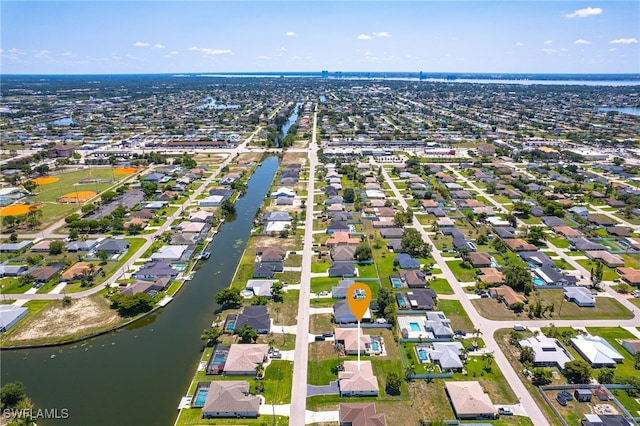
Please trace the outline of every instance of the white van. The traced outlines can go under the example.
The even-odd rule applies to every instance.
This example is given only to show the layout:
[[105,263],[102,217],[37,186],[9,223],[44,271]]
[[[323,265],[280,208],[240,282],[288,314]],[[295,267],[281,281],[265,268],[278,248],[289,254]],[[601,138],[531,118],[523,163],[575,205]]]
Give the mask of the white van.
[[525,331],[526,329],[527,328],[523,325],[519,324],[514,324],[513,329],[513,330],[518,331]]

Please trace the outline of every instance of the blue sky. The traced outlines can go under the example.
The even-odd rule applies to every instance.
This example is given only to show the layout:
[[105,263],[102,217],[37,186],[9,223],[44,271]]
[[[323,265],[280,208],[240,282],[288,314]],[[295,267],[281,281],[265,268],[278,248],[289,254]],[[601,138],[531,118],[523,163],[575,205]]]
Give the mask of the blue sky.
[[104,1],[2,1],[1,6],[0,72],[38,74],[237,72],[284,71],[372,71],[575,73],[640,73],[640,1],[569,2],[565,1],[414,1],[410,2],[384,1],[233,1]]

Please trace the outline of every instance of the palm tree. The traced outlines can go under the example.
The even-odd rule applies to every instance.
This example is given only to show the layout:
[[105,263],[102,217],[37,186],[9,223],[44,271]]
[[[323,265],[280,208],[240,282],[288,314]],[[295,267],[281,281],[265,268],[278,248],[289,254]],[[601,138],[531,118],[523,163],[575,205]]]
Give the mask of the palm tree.
[[261,363],[260,363],[255,367],[256,377],[257,379],[261,379],[264,377],[265,369],[264,365]]

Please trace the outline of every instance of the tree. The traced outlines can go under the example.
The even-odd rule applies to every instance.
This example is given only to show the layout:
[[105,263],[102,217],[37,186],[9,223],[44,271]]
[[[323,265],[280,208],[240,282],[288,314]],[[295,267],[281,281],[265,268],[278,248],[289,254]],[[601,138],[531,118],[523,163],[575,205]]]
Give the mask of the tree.
[[388,320],[387,316],[387,312],[394,313],[396,309],[396,304],[394,295],[392,291],[384,287],[380,287],[377,300],[378,304],[379,312],[386,316],[384,317]]
[[[18,234],[14,232],[15,233],[10,234],[9,239],[10,242],[13,243],[17,243],[18,239]],[[13,216],[8,216],[11,217]]]
[[527,235],[526,237],[528,242],[533,244],[538,243],[546,239],[546,237],[542,227],[540,226],[532,226],[527,229]]
[[223,307],[238,306],[242,303],[242,298],[238,291],[230,288],[225,288],[217,293],[215,297],[215,302]]
[[535,358],[535,354],[532,348],[528,346],[523,346],[525,347],[521,347],[519,361],[524,365],[529,366],[533,364]]
[[255,369],[256,375],[254,376],[258,379],[262,379],[264,377],[265,369],[264,365],[262,363],[258,363]]
[[50,242],[49,249],[49,254],[52,255],[57,255],[62,254],[63,251],[65,247],[63,242],[59,240],[55,240]]
[[16,218],[13,216],[7,216],[3,218],[2,223],[2,224],[8,228],[12,229],[16,223]]
[[142,190],[146,197],[150,197],[154,195],[158,188],[158,187],[157,183],[153,182],[143,182],[141,186],[141,190]]
[[386,382],[385,390],[387,394],[392,395],[399,395],[402,382],[400,375],[393,371],[386,374],[385,380]]
[[225,199],[221,204],[220,208],[223,215],[224,216],[231,216],[235,214],[236,213],[236,209],[234,204],[228,199]]
[[614,165],[619,166],[621,166],[626,161],[622,158],[618,157],[614,157],[612,161]]
[[272,297],[274,302],[282,302],[283,300],[283,283],[282,283],[278,281],[272,284],[271,289]]
[[604,384],[609,384],[614,383],[614,369],[608,368],[603,368],[599,370],[597,379],[599,383]]
[[476,243],[479,245],[485,245],[488,243],[488,239],[486,235],[484,234],[480,234],[476,240]]
[[205,341],[207,346],[213,346],[219,343],[219,338],[223,335],[222,330],[218,327],[214,327],[212,328],[208,328],[204,329],[200,337],[204,341]]
[[399,211],[395,213],[394,218],[394,224],[398,227],[403,227],[406,223],[406,217],[404,213]]
[[521,333],[517,331],[512,331],[510,332],[509,343],[514,346],[519,346],[519,341],[522,340],[522,333]]
[[402,248],[406,250],[409,254],[416,255],[423,257],[428,257],[430,253],[431,249],[430,245],[423,241],[422,237],[416,229],[412,228],[406,228],[403,232],[401,243]]
[[530,206],[520,201],[518,201],[513,203],[513,209],[514,213],[515,213],[522,216],[526,218],[530,215],[531,210]]
[[118,195],[115,191],[109,190],[104,192],[101,195],[101,200],[103,204],[107,204],[108,203],[117,197]]
[[355,192],[353,188],[345,188],[343,192],[343,202],[346,204],[350,204],[354,203],[355,199]]
[[27,181],[23,183],[23,185],[24,189],[28,192],[33,192],[37,186],[37,184],[32,180],[27,180]]
[[356,249],[354,255],[356,260],[359,261],[367,261],[372,259],[372,253],[371,249],[368,245],[364,244],[360,244]]
[[511,214],[507,216],[506,220],[509,222],[510,226],[514,228],[514,229],[517,228],[517,224],[518,220],[516,216],[512,214]]
[[17,406],[20,402],[26,398],[26,388],[24,384],[19,381],[11,382],[6,384],[0,388],[0,403],[3,408],[13,408]]
[[591,275],[590,279],[592,284],[592,287],[597,288],[602,281],[603,275],[603,262],[599,261],[597,261],[595,269],[591,267]]
[[145,312],[153,308],[154,304],[153,299],[148,293],[138,293],[129,295],[125,295],[121,293],[115,293],[111,298],[111,307],[118,310],[122,316],[128,316],[140,313]]
[[43,164],[38,166],[34,169],[34,173],[35,172],[41,176],[43,176],[47,174],[50,170],[49,166],[45,164]]
[[255,342],[258,337],[258,333],[248,324],[246,324],[235,333],[241,338],[241,343],[248,343]]
[[525,295],[529,294],[533,288],[532,280],[531,276],[529,272],[525,267],[521,266],[512,266],[506,270],[505,277],[505,284],[517,291],[523,291]]
[[258,305],[267,305],[268,303],[268,298],[265,296],[257,296],[253,298],[251,302],[251,305],[257,306]]
[[592,372],[591,368],[587,362],[581,359],[576,360],[565,363],[565,365],[563,373],[571,383],[578,384],[589,383],[592,376]]
[[550,370],[544,368],[538,367],[533,370],[532,379],[533,384],[537,386],[547,385],[547,384],[551,383],[553,374]]
[[636,351],[636,352],[634,355],[634,367],[635,369],[640,370],[640,351]]

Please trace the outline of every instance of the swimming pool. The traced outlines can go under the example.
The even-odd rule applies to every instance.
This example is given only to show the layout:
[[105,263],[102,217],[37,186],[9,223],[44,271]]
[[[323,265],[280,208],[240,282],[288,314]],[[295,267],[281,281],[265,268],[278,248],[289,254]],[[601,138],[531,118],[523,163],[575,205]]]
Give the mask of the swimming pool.
[[199,389],[196,394],[194,399],[192,403],[192,407],[203,407],[207,398],[208,394],[208,389]]
[[418,352],[418,356],[421,362],[427,362],[428,360],[428,356],[425,350],[423,349],[418,349],[417,354]]
[[496,268],[500,266],[500,264],[492,258],[491,261],[490,266],[494,268]]
[[400,288],[402,287],[402,283],[401,279],[397,278],[390,278],[391,283],[393,288]]
[[537,278],[533,278],[533,284],[538,285],[536,286],[541,286],[546,284],[546,282],[541,278],[535,277]]
[[235,321],[230,321],[227,323],[226,330],[227,331],[233,331],[235,326]]
[[379,342],[374,340],[371,344],[372,351],[375,353],[380,353],[381,351],[381,346]]
[[254,295],[253,291],[248,289],[244,289],[241,293],[241,295],[245,297],[249,297]]
[[171,267],[176,270],[180,272],[182,272],[187,269],[187,265],[183,264],[172,264]]
[[409,325],[411,329],[411,331],[417,332],[421,331],[421,328],[419,324],[415,322],[410,322]]

